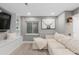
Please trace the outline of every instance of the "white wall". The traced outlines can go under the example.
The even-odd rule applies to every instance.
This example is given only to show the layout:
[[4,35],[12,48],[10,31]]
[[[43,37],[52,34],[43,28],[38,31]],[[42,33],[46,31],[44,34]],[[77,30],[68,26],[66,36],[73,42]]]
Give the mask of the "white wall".
[[63,12],[63,13],[59,15],[57,20],[56,23],[57,23],[56,26],[56,30],[58,33],[62,33],[65,34],[66,28],[66,21],[65,16],[65,12]]
[[16,14],[11,14],[11,19],[10,28],[10,32],[16,32],[16,18],[17,18]]
[[79,14],[75,14],[73,17],[73,37],[74,39],[78,39],[79,41]]

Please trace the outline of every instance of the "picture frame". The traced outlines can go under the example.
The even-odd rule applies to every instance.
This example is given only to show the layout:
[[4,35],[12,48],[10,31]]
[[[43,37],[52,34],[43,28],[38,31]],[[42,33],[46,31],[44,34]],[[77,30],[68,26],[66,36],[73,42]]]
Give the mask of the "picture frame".
[[51,29],[55,29],[56,25],[55,27],[55,19],[53,18],[43,18],[41,21],[41,27],[42,29],[46,29],[50,30]]

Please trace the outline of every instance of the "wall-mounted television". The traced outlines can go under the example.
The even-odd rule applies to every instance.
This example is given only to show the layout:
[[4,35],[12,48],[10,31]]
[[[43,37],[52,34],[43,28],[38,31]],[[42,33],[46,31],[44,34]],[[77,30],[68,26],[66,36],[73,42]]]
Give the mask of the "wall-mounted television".
[[8,30],[9,28],[10,30],[10,27],[11,15],[7,13],[3,12],[1,12],[0,15],[0,32],[4,32]]

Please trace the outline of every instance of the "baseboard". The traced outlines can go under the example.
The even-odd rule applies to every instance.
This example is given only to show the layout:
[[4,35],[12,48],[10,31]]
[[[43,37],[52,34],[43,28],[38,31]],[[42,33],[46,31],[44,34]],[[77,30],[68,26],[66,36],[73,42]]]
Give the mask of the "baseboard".
[[23,43],[33,43],[33,41],[23,41]]

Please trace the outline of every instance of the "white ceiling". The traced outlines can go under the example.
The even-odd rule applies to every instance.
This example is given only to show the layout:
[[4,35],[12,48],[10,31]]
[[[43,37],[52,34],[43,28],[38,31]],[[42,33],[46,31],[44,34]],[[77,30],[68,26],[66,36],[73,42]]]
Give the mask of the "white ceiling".
[[[10,11],[10,12],[16,13],[17,15],[21,15],[21,16],[56,16],[63,12],[63,11],[71,11],[79,7],[79,4],[78,3],[29,3],[28,5],[25,5],[24,3],[0,3],[0,6]],[[51,12],[53,15],[51,15]],[[30,12],[28,13],[28,12]],[[27,15],[27,14],[29,14]]]

